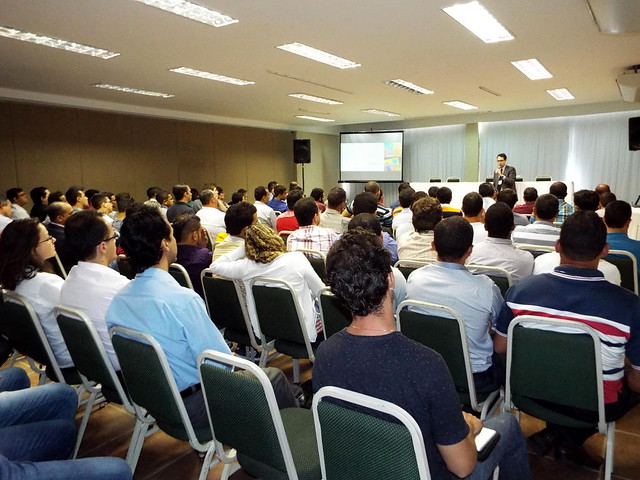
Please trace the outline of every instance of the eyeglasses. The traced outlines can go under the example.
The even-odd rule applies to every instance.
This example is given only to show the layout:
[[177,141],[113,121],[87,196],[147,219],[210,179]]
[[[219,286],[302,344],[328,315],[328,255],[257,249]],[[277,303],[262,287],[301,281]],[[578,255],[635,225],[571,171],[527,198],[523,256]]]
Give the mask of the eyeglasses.
[[50,241],[55,242],[56,239],[50,235],[46,237],[47,238],[38,242],[40,245],[40,243],[44,243]]
[[103,242],[108,242],[112,240],[117,239],[119,235],[118,234],[117,232],[113,232],[115,233],[111,236],[103,240]]

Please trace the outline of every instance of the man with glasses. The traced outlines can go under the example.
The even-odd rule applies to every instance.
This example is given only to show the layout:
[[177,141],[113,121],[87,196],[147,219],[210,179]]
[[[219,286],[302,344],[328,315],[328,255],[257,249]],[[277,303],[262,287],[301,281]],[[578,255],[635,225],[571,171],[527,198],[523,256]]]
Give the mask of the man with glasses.
[[108,266],[116,259],[116,242],[117,234],[110,223],[96,210],[84,210],[73,215],[66,221],[66,244],[79,260],[78,264],[72,268],[61,290],[61,304],[77,309],[87,315],[95,327],[105,347],[107,353],[115,369],[120,370],[118,361],[112,346],[105,320],[106,313],[113,297],[130,281]]

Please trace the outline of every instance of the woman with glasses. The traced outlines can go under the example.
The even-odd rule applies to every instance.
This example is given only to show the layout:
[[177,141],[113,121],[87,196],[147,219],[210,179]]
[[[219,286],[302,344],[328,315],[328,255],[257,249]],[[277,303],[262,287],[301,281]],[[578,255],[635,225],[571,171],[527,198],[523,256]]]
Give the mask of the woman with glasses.
[[12,221],[4,230],[0,239],[0,283],[4,289],[13,291],[26,299],[33,307],[52,348],[54,354],[61,368],[73,367],[73,364],[54,316],[53,308],[60,304],[60,293],[64,280],[55,274],[47,272],[45,260],[55,256],[55,240],[41,223],[34,219],[26,219]]

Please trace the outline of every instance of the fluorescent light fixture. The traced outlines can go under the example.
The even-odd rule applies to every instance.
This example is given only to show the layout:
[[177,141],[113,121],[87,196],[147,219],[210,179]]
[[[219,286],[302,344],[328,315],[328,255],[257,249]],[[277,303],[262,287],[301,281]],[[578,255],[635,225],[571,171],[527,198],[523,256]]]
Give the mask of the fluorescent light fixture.
[[398,88],[402,89],[408,92],[416,94],[433,94],[433,91],[419,86],[407,81],[400,79],[395,79],[393,80],[385,81],[385,84]]
[[531,80],[535,80],[552,78],[554,76],[536,59],[530,59],[524,60],[511,62],[511,64],[519,70]]
[[333,122],[336,120],[331,119],[323,118],[312,116],[303,115],[302,115],[295,116],[298,118],[316,121],[323,122]]
[[380,115],[391,117],[401,116],[400,115],[395,113],[377,109],[364,109],[366,110],[361,110],[362,112]]
[[255,82],[251,81],[234,78],[208,72],[197,70],[191,68],[185,67],[178,67],[168,70],[175,73],[193,76],[205,79],[228,83],[241,86],[255,84]]
[[169,98],[175,97],[175,95],[171,94],[150,91],[133,88],[107,84],[102,83],[92,84],[93,87],[111,90],[128,93],[150,96],[154,97]]
[[4,26],[0,26],[0,36],[4,37],[28,42],[81,54],[87,55],[104,59],[109,59],[121,54],[119,53],[110,51],[53,37],[49,37]]
[[295,93],[287,95],[289,96],[319,103],[327,104],[332,105],[340,105],[344,103],[342,102],[325,98],[302,93]]
[[238,22],[238,20],[218,12],[196,4],[183,0],[135,0],[141,3],[153,7],[205,24],[216,27],[223,27]]
[[486,43],[495,43],[514,39],[514,36],[502,25],[477,1],[473,1],[468,3],[454,5],[450,7],[443,8],[443,11],[479,38]]
[[556,89],[546,90],[547,93],[557,100],[561,101],[564,100],[571,100],[575,98],[568,89],[564,88],[559,88],[561,89]]
[[353,68],[361,66],[361,65],[351,61],[300,43],[296,42],[275,47],[277,48],[292,53],[338,68],[343,69]]
[[446,101],[441,103],[447,105],[464,110],[471,110],[476,109],[479,107],[460,101]]

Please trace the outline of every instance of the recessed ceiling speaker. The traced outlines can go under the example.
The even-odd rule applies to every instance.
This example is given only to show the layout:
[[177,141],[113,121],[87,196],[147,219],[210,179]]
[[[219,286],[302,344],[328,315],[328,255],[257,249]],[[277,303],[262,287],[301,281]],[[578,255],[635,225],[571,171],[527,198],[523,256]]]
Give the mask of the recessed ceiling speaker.
[[297,164],[310,164],[311,160],[310,139],[294,139],[293,143],[294,163]]
[[622,97],[624,101],[631,102],[640,102],[640,65],[636,65],[617,77],[616,81]]

